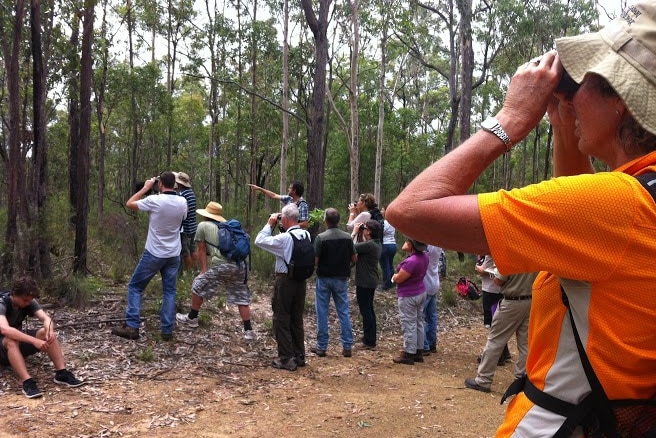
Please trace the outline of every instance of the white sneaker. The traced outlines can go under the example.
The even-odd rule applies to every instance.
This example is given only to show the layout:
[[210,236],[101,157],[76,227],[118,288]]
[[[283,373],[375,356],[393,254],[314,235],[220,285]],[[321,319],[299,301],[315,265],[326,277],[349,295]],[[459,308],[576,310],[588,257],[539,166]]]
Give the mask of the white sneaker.
[[181,323],[183,323],[192,328],[196,328],[199,326],[199,322],[198,318],[190,319],[187,314],[176,313],[176,320]]
[[246,330],[244,333],[244,339],[249,342],[255,341],[258,338],[253,330]]

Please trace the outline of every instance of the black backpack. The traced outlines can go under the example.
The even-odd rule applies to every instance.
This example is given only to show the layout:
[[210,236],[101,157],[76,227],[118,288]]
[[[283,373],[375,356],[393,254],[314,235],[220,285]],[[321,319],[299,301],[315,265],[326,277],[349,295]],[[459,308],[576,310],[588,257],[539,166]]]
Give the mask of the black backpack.
[[297,238],[293,232],[289,232],[293,242],[293,249],[291,258],[289,263],[286,263],[288,270],[288,278],[297,281],[305,280],[313,275],[315,266],[315,255],[314,248],[308,233],[306,231],[304,239]]

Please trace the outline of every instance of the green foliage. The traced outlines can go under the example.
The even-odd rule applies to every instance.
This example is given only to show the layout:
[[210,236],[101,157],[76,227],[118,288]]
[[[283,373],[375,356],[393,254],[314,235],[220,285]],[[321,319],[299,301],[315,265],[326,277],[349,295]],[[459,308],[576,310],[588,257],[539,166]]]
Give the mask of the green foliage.
[[140,349],[137,353],[136,351],[135,357],[139,360],[143,362],[149,363],[154,361],[156,360],[156,356],[154,352],[152,347],[148,346],[142,349]]
[[315,209],[309,212],[309,216],[308,225],[309,228],[316,226],[318,227],[322,225],[324,221],[324,217],[325,211],[324,209],[315,208]]
[[273,324],[273,320],[269,318],[267,318],[261,321],[261,323],[262,327],[268,336],[273,337],[274,335]]
[[68,306],[80,309],[86,308],[96,296],[103,285],[101,278],[72,275],[67,277],[57,277],[50,280],[44,285],[44,290],[46,294],[56,299],[61,303]]

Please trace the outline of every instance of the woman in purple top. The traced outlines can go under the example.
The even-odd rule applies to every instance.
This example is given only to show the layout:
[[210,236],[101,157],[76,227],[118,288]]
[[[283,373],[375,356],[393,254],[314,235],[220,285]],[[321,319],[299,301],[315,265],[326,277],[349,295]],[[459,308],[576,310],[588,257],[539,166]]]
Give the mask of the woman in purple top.
[[413,239],[408,238],[402,246],[403,251],[410,255],[398,265],[397,273],[392,276],[392,280],[397,286],[398,305],[404,340],[404,348],[400,355],[393,359],[394,363],[412,365],[416,362],[423,362],[424,328],[423,310],[426,292],[423,280],[428,268],[429,258],[426,253],[427,245]]

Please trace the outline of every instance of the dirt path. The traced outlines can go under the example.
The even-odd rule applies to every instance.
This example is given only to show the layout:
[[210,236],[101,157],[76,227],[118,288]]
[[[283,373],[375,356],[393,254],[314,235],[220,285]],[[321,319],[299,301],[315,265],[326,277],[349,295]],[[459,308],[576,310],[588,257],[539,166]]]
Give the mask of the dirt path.
[[[10,369],[3,369],[0,375],[0,393],[4,414],[0,419],[0,436],[105,437],[113,436],[272,437],[413,437],[417,436],[474,437],[491,437],[503,418],[504,406],[499,405],[500,396],[512,379],[512,364],[498,368],[492,393],[486,394],[464,388],[463,380],[476,374],[476,360],[487,336],[478,311],[480,303],[461,302],[453,311],[441,312],[437,354],[427,357],[425,363],[411,366],[393,364],[391,360],[402,344],[392,295],[381,293],[376,299],[381,333],[378,351],[354,350],[353,358],[342,358],[338,344],[338,324],[331,322],[331,343],[327,358],[308,356],[308,366],[293,372],[272,369],[269,365],[275,354],[275,342],[262,326],[258,324],[259,340],[249,345],[242,341],[236,309],[207,307],[214,314],[200,328],[193,330],[178,329],[174,343],[157,342],[156,336],[158,324],[156,319],[147,319],[141,340],[127,341],[109,335],[110,325],[92,323],[120,313],[123,303],[118,299],[101,315],[98,311],[76,312],[57,310],[57,321],[76,321],[60,331],[70,366],[89,383],[78,389],[62,388],[52,382],[52,369],[49,362],[39,357],[30,359],[28,365],[46,394],[42,399],[28,400],[23,396]],[[270,319],[269,302],[263,293],[253,307],[254,321]],[[314,345],[314,312],[310,311],[306,318],[306,349]],[[353,314],[355,335],[360,335],[358,318]]]

